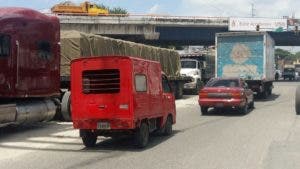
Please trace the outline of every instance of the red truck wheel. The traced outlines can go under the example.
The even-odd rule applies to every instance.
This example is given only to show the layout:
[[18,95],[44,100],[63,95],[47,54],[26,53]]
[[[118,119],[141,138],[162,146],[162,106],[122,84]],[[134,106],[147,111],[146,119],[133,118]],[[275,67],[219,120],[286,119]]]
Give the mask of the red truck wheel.
[[172,134],[172,125],[173,123],[172,116],[168,116],[167,120],[166,121],[165,126],[164,135],[168,136]]
[[81,129],[82,137],[81,135],[83,143],[86,147],[94,147],[95,145],[97,140],[97,136],[91,132],[90,131],[82,130]]
[[135,142],[137,147],[142,148],[146,147],[147,143],[148,145],[149,135],[149,129],[148,125],[144,122],[143,122],[140,127],[141,128],[138,128],[135,134]]

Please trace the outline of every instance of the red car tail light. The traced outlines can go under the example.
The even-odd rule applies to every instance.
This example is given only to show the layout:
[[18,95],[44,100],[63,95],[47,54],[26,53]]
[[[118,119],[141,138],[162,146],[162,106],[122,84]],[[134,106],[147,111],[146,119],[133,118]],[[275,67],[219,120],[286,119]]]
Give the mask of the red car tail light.
[[199,98],[204,98],[208,97],[208,93],[204,92],[200,92],[199,94]]
[[244,92],[240,91],[238,92],[236,92],[232,93],[232,97],[235,98],[240,98],[244,96]]

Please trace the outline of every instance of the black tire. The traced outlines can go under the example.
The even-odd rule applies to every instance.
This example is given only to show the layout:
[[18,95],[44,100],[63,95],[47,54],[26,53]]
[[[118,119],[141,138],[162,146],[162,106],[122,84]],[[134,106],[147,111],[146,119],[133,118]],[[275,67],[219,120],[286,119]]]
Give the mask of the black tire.
[[196,87],[193,92],[194,95],[198,95],[201,88],[202,88],[203,84],[199,79],[196,84]]
[[166,122],[165,121],[165,126],[164,135],[167,136],[171,135],[173,131],[172,127],[173,123],[172,116],[168,116]]
[[296,114],[299,115],[300,115],[300,86],[298,86],[296,90],[295,101],[295,106]]
[[245,106],[239,108],[239,112],[244,115],[248,113],[248,104],[243,105]]
[[254,99],[251,103],[250,101],[249,108],[254,109]]
[[72,92],[69,91],[65,92],[62,99],[61,108],[61,112],[62,116],[65,121],[70,121],[72,120],[71,115],[71,96],[70,98],[71,93]]
[[143,122],[140,126],[141,127],[137,129],[135,133],[135,143],[137,147],[142,148],[146,147],[148,143],[149,139],[149,128],[147,124],[148,123]]
[[270,87],[268,91],[268,95],[271,96],[272,94],[272,88]]
[[208,114],[208,108],[209,107],[201,106],[201,111],[202,115],[204,115]]
[[81,137],[82,137],[83,144],[87,147],[95,147],[97,139],[97,136],[91,132],[89,131],[81,131],[82,135]]
[[263,99],[267,99],[268,97],[268,93],[270,93],[266,90],[264,90],[261,94],[260,92],[260,97]]

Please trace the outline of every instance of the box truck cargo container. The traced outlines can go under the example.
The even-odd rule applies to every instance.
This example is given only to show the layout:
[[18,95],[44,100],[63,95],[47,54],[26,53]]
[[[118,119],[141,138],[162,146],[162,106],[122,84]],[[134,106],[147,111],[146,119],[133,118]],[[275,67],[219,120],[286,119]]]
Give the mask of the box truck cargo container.
[[216,77],[240,77],[245,79],[249,86],[255,93],[264,98],[268,97],[272,92],[273,86],[273,82],[275,78],[274,41],[268,33],[264,32],[230,32],[228,33],[220,33],[216,34]]

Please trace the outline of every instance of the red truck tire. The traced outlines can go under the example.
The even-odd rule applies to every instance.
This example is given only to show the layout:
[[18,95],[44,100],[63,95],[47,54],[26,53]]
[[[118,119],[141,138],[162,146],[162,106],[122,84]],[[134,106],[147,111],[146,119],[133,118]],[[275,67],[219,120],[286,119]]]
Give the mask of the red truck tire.
[[173,122],[172,117],[170,114],[167,118],[167,119],[165,123],[164,135],[167,136],[171,135],[172,133],[172,128]]
[[136,146],[140,148],[143,148],[147,146],[149,139],[149,127],[146,122],[142,122],[140,126],[137,130],[134,137]]
[[93,133],[91,131],[85,130],[80,130],[81,135],[83,143],[86,147],[95,147],[97,139],[97,136]]

